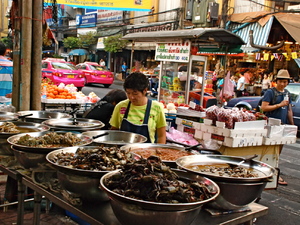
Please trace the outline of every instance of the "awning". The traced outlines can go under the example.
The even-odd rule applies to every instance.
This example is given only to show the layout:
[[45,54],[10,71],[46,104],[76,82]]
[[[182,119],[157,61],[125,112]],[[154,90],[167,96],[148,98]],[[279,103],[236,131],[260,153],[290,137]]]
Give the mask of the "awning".
[[88,55],[89,53],[87,50],[83,49],[73,49],[75,50],[71,50],[68,54],[68,55],[75,56]]
[[293,39],[299,43],[300,43],[300,34],[299,36],[300,30],[300,15],[298,15],[294,13],[279,13],[275,15],[276,18],[280,23],[286,30],[291,36]]
[[266,45],[274,19],[272,16],[264,26],[260,26],[259,22],[247,23],[246,24],[234,23],[230,24],[229,29],[234,33],[241,37],[242,39],[246,44],[241,47],[241,49],[245,52],[252,52],[259,51],[259,49],[255,48],[254,48],[250,45],[249,32],[251,30],[253,30],[253,35],[254,43],[257,45],[267,46]]
[[[150,42],[135,42],[134,45],[133,49],[136,50],[155,50],[156,48],[156,43]],[[125,48],[125,49],[129,49],[130,51],[132,48],[132,43],[129,43]]]
[[246,43],[237,35],[229,31],[222,28],[196,28],[194,29],[189,29],[169,31],[149,32],[143,32],[133,33],[125,35],[125,36],[121,38],[138,42],[159,42],[176,41],[184,39],[190,39],[194,41],[201,42],[206,42],[221,43],[229,45],[242,45]]

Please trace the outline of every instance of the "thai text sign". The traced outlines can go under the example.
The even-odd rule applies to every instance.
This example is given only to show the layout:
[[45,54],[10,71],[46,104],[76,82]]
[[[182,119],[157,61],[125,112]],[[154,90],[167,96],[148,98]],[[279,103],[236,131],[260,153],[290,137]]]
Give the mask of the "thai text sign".
[[[150,11],[152,6],[152,0],[132,0],[128,1],[120,0],[57,0],[56,2],[59,4],[63,4],[68,5],[74,7],[84,8],[103,9],[114,10],[133,11]],[[50,3],[53,1],[47,0],[45,0],[46,3]]]
[[184,41],[186,42],[182,42],[162,43],[157,43],[156,45],[155,60],[160,61],[164,61],[183,62],[189,62],[190,56],[190,52],[191,42],[189,41]]

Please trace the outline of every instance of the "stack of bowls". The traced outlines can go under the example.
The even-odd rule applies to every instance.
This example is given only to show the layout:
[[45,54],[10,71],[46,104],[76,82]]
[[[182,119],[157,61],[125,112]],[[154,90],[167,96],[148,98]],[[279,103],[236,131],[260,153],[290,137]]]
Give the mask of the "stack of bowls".
[[[240,157],[221,155],[193,155],[191,156],[185,156],[175,160],[178,167],[185,170],[208,178],[216,182],[220,189],[220,195],[213,201],[208,204],[211,208],[213,208],[226,211],[240,209],[255,201],[260,196],[266,185],[271,179],[275,172],[274,168],[262,162],[253,160],[245,160],[244,158]],[[216,172],[214,173],[207,171],[199,170],[205,167],[209,167],[214,166],[219,167],[225,165],[233,168],[239,166],[245,168],[250,171],[252,171],[258,175],[257,177],[236,177],[224,176]]]

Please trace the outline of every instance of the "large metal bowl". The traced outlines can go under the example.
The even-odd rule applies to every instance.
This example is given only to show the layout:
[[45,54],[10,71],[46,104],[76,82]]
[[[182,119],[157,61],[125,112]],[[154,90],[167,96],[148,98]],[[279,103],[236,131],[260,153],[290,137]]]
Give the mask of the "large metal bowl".
[[[190,156],[185,156],[178,159],[176,161],[177,166],[185,170],[190,171],[215,180],[227,182],[243,183],[258,182],[265,181],[272,177],[275,172],[275,169],[267,164],[259,161],[253,160],[245,161],[244,163],[245,158],[235,156],[219,155],[192,155]],[[190,168],[191,166],[216,165],[219,165],[238,166],[244,167],[250,169],[254,169],[258,173],[258,177],[241,178],[221,176],[217,173],[213,174],[212,173],[196,171]]]
[[83,132],[83,131],[98,130],[105,126],[105,124],[98,120],[89,119],[85,118],[75,118],[77,119],[71,118],[64,118],[60,119],[51,119],[43,121],[42,123],[50,127],[55,130],[67,130]]
[[10,112],[4,112],[0,111],[0,120],[1,122],[8,121],[14,121],[18,120],[18,114]]
[[[93,142],[96,144],[103,145],[107,145],[122,146],[127,144],[136,143],[143,143],[147,141],[147,138],[144,136],[139,134],[128,132],[116,130],[98,130],[96,131],[91,131],[83,132],[82,135],[85,135],[90,137],[94,139]],[[101,135],[101,137],[96,138],[94,138],[98,136]]]
[[22,166],[26,169],[40,167],[38,166],[44,164],[47,162],[46,159],[46,154],[48,153],[41,153],[27,152],[15,149],[14,146],[11,146],[11,149],[16,159],[19,163]]
[[196,181],[200,182],[206,185],[208,189],[212,190],[216,193],[213,197],[206,200],[197,202],[189,203],[161,203],[139,200],[123,196],[116,193],[112,191],[106,187],[108,179],[112,176],[119,172],[117,171],[113,171],[104,175],[100,180],[100,188],[104,190],[110,198],[112,200],[110,202],[113,210],[120,223],[124,225],[132,224],[139,225],[151,225],[153,224],[158,225],[191,224],[196,217],[199,213],[203,204],[207,203],[211,201],[217,197],[219,193],[219,188],[214,182],[207,178],[197,175],[193,173],[181,171],[176,171],[180,178]]
[[[121,147],[121,149],[122,149],[134,152],[135,154],[139,155],[147,159],[150,155],[145,155],[143,156],[143,151],[147,150],[148,151],[153,153],[151,155],[155,155],[161,158],[162,161],[167,165],[171,167],[176,167],[176,159],[181,157],[185,155],[193,155],[193,153],[189,151],[190,152],[186,151],[184,147],[174,145],[166,144],[162,144],[142,143],[136,143],[132,144],[128,144]],[[171,160],[169,159],[171,158],[164,158],[164,153],[167,153],[171,151],[177,153],[169,156],[175,158]]]
[[[62,186],[67,190],[73,193],[79,194],[81,198],[85,201],[94,202],[101,201],[105,201],[109,200],[109,199],[105,192],[99,189],[99,179],[109,171],[97,171],[87,170],[81,169],[71,168],[67,166],[58,165],[55,161],[56,161],[56,157],[58,153],[75,153],[79,147],[70,147],[66,148],[55,150],[47,154],[46,159],[52,166],[57,172],[58,178]],[[99,146],[83,146],[84,150],[91,151],[96,148],[99,148]]]
[[[38,132],[48,131],[50,128],[48,126],[36,123],[25,122],[17,121],[13,121],[11,122],[15,125],[20,129],[20,133],[24,133],[24,132],[28,133],[31,132],[35,132],[40,131]],[[8,133],[0,132],[0,143],[1,147],[0,150],[0,154],[5,155],[14,155],[12,151],[10,146],[11,146],[7,141],[7,139],[11,136],[16,135],[16,133]],[[0,122],[0,126],[4,124],[4,122]]]
[[[186,156],[179,158],[176,162],[179,168],[207,177],[216,182],[220,188],[220,195],[213,201],[208,204],[210,207],[219,209],[224,210],[233,210],[242,208],[246,206],[256,200],[260,196],[266,185],[273,175],[275,171],[274,168],[262,162],[257,161],[253,160],[243,162],[244,158],[240,157],[221,155],[195,155],[191,156]],[[227,164],[230,166],[235,166],[239,165],[246,168],[253,168],[257,171],[259,171],[259,176],[254,178],[223,177],[218,175],[213,175],[210,173],[201,172],[190,169],[190,166],[201,165],[217,165],[223,164]]]
[[[63,147],[34,147],[17,144],[17,142],[19,139],[21,137],[25,135],[29,135],[33,137],[40,137],[50,132],[51,131],[44,131],[46,132],[41,132],[25,133],[14,135],[8,138],[7,141],[10,144],[14,146],[14,148],[18,150],[31,152],[38,153],[48,153],[54,150],[62,148]],[[81,142],[76,145],[77,146],[83,146],[88,145],[92,143],[92,138],[91,138],[88,136],[80,134],[73,134],[77,137],[81,139]],[[68,132],[55,132],[61,134],[67,133]]]
[[[70,118],[71,116],[71,115],[64,113],[57,112],[39,111],[31,110],[33,111],[20,111],[17,113],[20,118],[22,118],[23,116],[24,121],[29,122],[41,123],[46,120],[51,119],[52,119]],[[31,114],[33,115],[30,115]],[[29,115],[31,116],[28,116]]]

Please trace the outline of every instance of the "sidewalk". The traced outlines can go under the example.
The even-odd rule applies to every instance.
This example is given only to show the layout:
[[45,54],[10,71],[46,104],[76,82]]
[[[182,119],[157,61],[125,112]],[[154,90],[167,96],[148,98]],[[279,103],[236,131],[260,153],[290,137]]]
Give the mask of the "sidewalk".
[[[53,203],[49,213],[46,213],[44,209],[41,212],[40,221],[40,225],[78,225],[78,224],[65,215],[65,211],[54,204]],[[3,225],[13,225],[17,224],[17,203],[16,205],[5,207],[1,207],[0,210],[0,224]],[[3,204],[4,200],[5,191],[7,176],[5,175],[0,175],[0,204]],[[23,224],[26,225],[32,225],[33,223],[33,209],[26,209],[24,212],[24,217]]]

